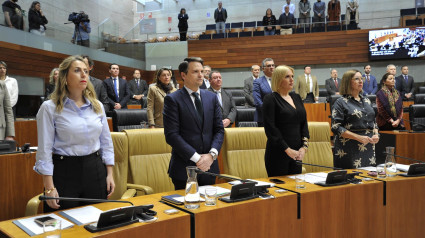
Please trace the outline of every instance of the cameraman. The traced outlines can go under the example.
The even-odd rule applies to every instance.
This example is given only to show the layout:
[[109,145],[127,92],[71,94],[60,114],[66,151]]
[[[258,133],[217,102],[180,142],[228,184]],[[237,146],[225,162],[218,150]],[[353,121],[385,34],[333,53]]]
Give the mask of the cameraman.
[[84,16],[85,20],[82,21],[76,24],[77,25],[78,24],[78,27],[74,32],[71,42],[73,43],[77,42],[77,44],[83,46],[90,47],[90,42],[89,35],[91,32],[90,21],[88,20],[88,16],[82,12],[79,14],[82,16]]

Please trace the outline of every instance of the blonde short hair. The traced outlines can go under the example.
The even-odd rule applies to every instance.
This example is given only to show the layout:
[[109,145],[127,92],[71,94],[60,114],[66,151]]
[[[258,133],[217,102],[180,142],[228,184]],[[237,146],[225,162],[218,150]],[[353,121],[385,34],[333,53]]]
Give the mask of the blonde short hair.
[[59,68],[55,68],[50,72],[49,79],[49,83],[53,85],[55,85],[54,76],[55,71],[58,71],[59,73]]
[[294,73],[294,69],[292,67],[284,65],[280,65],[273,71],[271,84],[271,88],[273,92],[278,92],[278,90],[282,81],[290,71],[293,73]]
[[339,88],[340,95],[351,95],[352,91],[351,84],[351,82],[353,78],[356,73],[361,72],[359,71],[354,69],[346,72],[344,74],[341,81],[340,86],[340,90]]
[[[84,62],[83,58],[78,55],[73,55],[75,56],[70,56],[63,60],[59,67],[59,77],[55,89],[49,98],[56,104],[56,112],[60,113],[63,109],[66,96],[68,98],[69,92],[67,86],[67,78],[69,70],[73,62],[78,61]],[[94,113],[101,114],[102,110],[100,104],[97,99],[94,88],[90,80],[88,78],[87,83],[87,87],[83,91],[83,95],[92,105]]]

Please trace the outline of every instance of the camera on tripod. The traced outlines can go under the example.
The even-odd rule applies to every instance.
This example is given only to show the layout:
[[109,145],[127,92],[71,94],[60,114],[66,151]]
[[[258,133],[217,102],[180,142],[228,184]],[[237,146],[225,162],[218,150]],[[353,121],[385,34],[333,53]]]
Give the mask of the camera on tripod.
[[68,20],[68,21],[72,21],[73,23],[77,25],[81,23],[82,22],[90,22],[89,17],[88,15],[83,12],[78,13],[74,12],[73,12],[69,15]]

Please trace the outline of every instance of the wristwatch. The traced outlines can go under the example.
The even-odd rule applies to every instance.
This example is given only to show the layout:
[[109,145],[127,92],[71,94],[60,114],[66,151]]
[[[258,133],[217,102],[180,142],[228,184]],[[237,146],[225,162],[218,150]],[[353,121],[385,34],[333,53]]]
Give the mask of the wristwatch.
[[216,160],[218,155],[213,151],[209,151],[209,154],[212,156],[213,160]]

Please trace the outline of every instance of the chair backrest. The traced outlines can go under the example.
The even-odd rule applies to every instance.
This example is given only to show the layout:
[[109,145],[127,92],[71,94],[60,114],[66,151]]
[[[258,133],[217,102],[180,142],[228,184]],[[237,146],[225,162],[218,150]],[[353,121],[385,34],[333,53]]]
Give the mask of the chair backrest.
[[174,186],[168,175],[168,169],[171,156],[171,147],[166,143],[163,128],[158,129],[140,130],[126,130],[125,133],[127,134],[129,146],[129,168],[130,166],[129,183],[144,185],[151,187],[155,193],[170,191],[174,190]]
[[110,199],[115,200],[121,199],[121,197],[127,189],[128,171],[128,151],[129,147],[126,133],[122,132],[111,132],[112,142],[113,142],[115,159],[115,164],[113,168],[113,173],[115,184],[115,192],[111,195]]
[[262,178],[267,177],[267,172],[266,172],[264,159],[266,143],[267,139],[263,127],[250,128],[246,127],[244,128],[225,128],[225,135],[222,149],[223,155],[222,153],[224,173],[242,178],[242,179],[253,178]]
[[243,22],[234,22],[236,23],[231,23],[231,29],[238,28],[242,28],[243,24]]
[[206,30],[216,30],[216,24],[207,24],[206,26]]
[[247,27],[252,28],[256,27],[256,22],[254,21],[250,21],[252,22],[244,22],[244,28]]
[[410,105],[409,108],[409,115],[410,125],[413,131],[425,131],[425,105],[420,104],[418,105]]
[[425,93],[420,93],[422,94],[416,94],[414,97],[414,104],[425,104]]
[[237,128],[238,127],[258,127],[258,123],[255,121],[246,121],[244,122],[238,122]]
[[341,97],[341,95],[331,95],[329,98],[329,102],[331,110],[332,110],[333,105],[337,99]]
[[[308,125],[310,137],[309,142],[309,147],[305,157],[303,161],[307,163],[333,167],[334,164],[333,159],[333,155],[330,140],[330,127],[328,122],[309,122]],[[312,172],[325,171],[329,169],[304,165],[307,173]]]
[[420,86],[422,87],[419,87],[418,92],[420,94],[425,94],[425,87],[424,86]]
[[255,122],[254,117],[256,109],[257,108],[236,108],[237,113],[235,123],[236,125],[234,126],[239,127],[239,122]]
[[139,129],[144,127],[140,123],[142,122],[147,122],[147,110],[145,109],[117,109],[119,110],[114,110],[112,115],[113,131],[119,132],[125,129]]
[[319,97],[328,97],[328,93],[326,89],[327,88],[319,88]]
[[373,106],[374,105],[376,104],[376,95],[368,95],[366,96],[370,101]]
[[221,39],[225,38],[225,34],[223,33],[216,33],[212,35],[212,39]]
[[244,97],[244,90],[242,89],[238,89],[232,88],[234,89],[224,89],[228,92],[231,93],[232,97],[234,97],[239,96]]
[[236,106],[239,107],[244,107],[246,102],[246,101],[245,97],[238,96],[234,96],[232,97],[234,101]]
[[416,15],[416,8],[411,8],[407,9],[400,9],[400,16],[415,15]]

